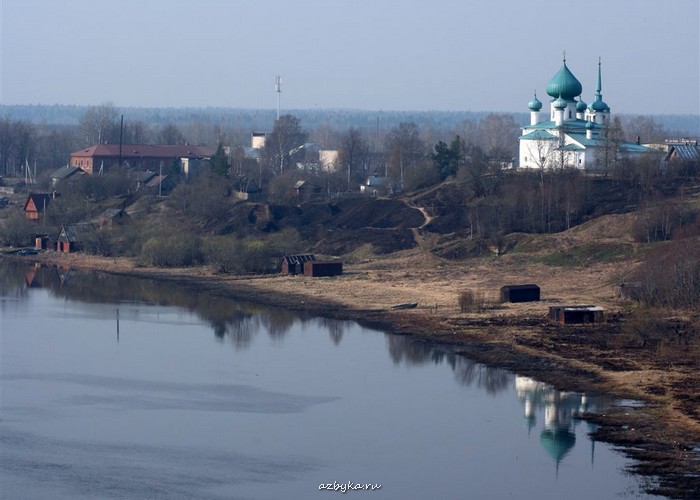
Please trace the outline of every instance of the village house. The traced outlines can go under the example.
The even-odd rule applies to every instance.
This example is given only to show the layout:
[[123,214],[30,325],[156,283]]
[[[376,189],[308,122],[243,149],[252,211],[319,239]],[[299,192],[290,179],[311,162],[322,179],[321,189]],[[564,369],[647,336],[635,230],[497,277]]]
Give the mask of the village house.
[[69,165],[67,165],[54,171],[51,175],[51,184],[53,188],[57,187],[61,183],[69,179],[79,177],[85,174],[83,170],[78,167],[74,167]]
[[24,210],[26,218],[34,221],[38,221],[40,217],[45,211],[52,200],[59,196],[59,194],[54,192],[52,193],[30,193],[24,205]]

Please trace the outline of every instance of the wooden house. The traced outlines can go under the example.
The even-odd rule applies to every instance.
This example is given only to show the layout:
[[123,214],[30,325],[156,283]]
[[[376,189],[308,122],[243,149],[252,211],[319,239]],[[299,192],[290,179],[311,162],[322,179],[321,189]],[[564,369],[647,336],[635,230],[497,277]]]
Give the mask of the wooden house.
[[551,306],[549,309],[549,318],[553,321],[563,324],[585,324],[602,323],[605,319],[604,309],[602,307],[590,305],[572,305],[568,306]]
[[501,287],[500,294],[501,302],[513,302],[511,303],[538,301],[540,300],[540,289],[538,285],[534,284],[525,284],[521,285],[508,285]]
[[343,264],[339,261],[321,261],[311,260],[303,263],[303,275],[311,277],[325,277],[342,275],[343,271]]
[[292,255],[284,256],[281,261],[281,274],[295,275],[304,273],[304,263],[308,261],[314,261],[316,257],[312,254],[305,254],[301,255]]
[[57,197],[57,193],[30,193],[24,205],[24,210],[26,218],[37,221],[49,205],[51,201]]

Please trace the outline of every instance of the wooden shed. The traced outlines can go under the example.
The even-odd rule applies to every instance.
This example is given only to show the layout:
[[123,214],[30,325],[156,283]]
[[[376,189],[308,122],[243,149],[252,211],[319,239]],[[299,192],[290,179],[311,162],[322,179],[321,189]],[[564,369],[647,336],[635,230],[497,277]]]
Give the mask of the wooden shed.
[[501,302],[513,302],[511,303],[538,301],[540,300],[540,289],[538,285],[534,284],[524,284],[520,285],[508,285],[501,287],[500,294]]
[[343,271],[343,265],[341,261],[322,261],[310,260],[303,263],[303,273],[305,276],[316,277],[325,277],[342,275]]
[[87,234],[93,230],[93,226],[90,224],[73,224],[71,225],[63,225],[56,240],[56,250],[62,252],[73,252],[81,249]]
[[588,324],[604,322],[605,318],[604,311],[602,307],[591,305],[571,305],[567,306],[550,306],[549,311],[549,318],[554,321],[563,324]]
[[290,255],[282,257],[281,266],[281,274],[295,275],[304,273],[304,263],[308,261],[315,261],[315,256],[312,254],[304,254],[300,255]]

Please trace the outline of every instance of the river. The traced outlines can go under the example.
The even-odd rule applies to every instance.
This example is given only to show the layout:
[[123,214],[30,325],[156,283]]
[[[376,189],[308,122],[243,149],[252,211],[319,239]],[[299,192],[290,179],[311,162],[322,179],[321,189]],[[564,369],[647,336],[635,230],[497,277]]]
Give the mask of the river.
[[332,497],[336,494],[377,499],[469,498],[568,499],[644,498],[639,478],[626,472],[630,462],[611,446],[589,439],[590,425],[576,417],[583,411],[600,411],[611,405],[627,404],[607,397],[560,391],[537,381],[473,362],[444,348],[361,327],[356,323],[301,316],[288,311],[239,302],[155,281],[0,262],[1,407],[0,436],[0,497],[4,499],[299,499]]

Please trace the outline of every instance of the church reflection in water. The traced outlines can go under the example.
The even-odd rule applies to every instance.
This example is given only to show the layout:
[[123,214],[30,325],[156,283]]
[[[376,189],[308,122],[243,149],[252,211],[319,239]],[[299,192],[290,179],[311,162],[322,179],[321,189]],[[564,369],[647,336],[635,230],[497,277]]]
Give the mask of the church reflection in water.
[[[540,443],[549,456],[555,461],[557,474],[561,462],[572,449],[576,443],[576,427],[581,424],[587,425],[589,431],[594,430],[594,425],[585,423],[580,417],[586,412],[596,412],[610,405],[612,400],[600,396],[592,397],[582,393],[563,391],[557,389],[547,384],[528,377],[515,375],[515,390],[517,396],[524,406],[524,415],[529,434],[538,426],[537,415],[544,413],[544,419],[540,433]],[[595,441],[591,436],[591,463],[594,463]]]

